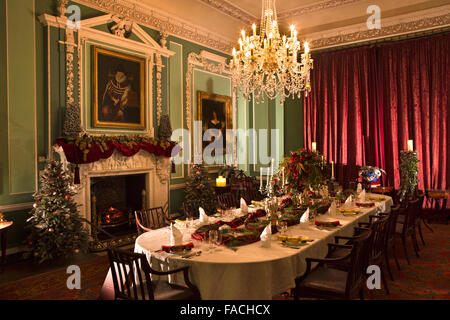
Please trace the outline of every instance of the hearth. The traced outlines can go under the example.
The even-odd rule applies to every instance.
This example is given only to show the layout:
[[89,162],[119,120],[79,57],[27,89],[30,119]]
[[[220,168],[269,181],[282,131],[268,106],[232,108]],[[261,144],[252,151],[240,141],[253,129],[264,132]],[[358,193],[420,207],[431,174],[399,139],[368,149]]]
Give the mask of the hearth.
[[90,179],[91,201],[91,222],[96,228],[91,229],[93,243],[90,248],[95,251],[104,249],[107,244],[111,245],[110,236],[98,230],[103,230],[116,238],[116,242],[112,245],[124,245],[133,242],[136,236],[136,229],[134,212],[145,207],[146,199],[146,174],[131,174],[127,175],[122,175],[93,177]]

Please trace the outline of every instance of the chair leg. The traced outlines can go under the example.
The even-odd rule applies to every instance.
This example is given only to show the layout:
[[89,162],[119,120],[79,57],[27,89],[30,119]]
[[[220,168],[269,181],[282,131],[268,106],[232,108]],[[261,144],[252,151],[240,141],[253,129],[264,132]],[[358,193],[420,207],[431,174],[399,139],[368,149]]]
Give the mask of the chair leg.
[[407,251],[406,242],[406,237],[404,236],[402,236],[402,242],[405,255],[405,257],[407,261],[408,265],[410,265],[410,263]]
[[418,227],[419,235],[421,239],[422,243],[424,246],[426,245],[424,240],[421,226],[421,224],[419,221]]
[[415,233],[414,231],[411,235],[411,237],[413,245],[414,250],[416,254],[417,258],[420,258],[418,251],[419,251],[417,240]]
[[359,292],[360,300],[364,300],[364,290],[362,287]]
[[390,277],[393,282],[394,280],[394,278],[390,267],[388,255],[388,251],[386,249],[384,255],[385,259],[386,267],[388,271]]
[[392,247],[392,248],[394,259],[396,263],[397,267],[399,271],[401,270],[400,266],[396,253],[396,248],[394,243]]

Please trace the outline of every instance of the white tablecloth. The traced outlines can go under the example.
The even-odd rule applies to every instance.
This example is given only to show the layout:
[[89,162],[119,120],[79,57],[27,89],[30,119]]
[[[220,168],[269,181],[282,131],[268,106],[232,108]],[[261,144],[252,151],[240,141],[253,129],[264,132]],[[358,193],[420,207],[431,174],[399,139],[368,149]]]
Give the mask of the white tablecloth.
[[[159,270],[165,270],[177,268],[184,266],[190,266],[190,280],[199,288],[202,299],[221,299],[240,300],[251,299],[260,300],[269,299],[295,286],[294,279],[305,273],[306,267],[305,257],[314,257],[323,258],[328,250],[327,243],[334,242],[334,236],[340,235],[351,236],[353,232],[353,227],[358,226],[358,222],[369,221],[369,214],[374,214],[378,208],[388,213],[393,202],[391,198],[384,196],[387,200],[376,202],[376,207],[360,208],[361,213],[354,216],[344,216],[339,213],[334,216],[326,215],[319,215],[318,220],[325,221],[339,220],[342,226],[331,229],[320,229],[307,223],[293,226],[288,228],[288,235],[301,235],[316,240],[298,249],[284,247],[277,239],[278,234],[272,235],[272,243],[270,248],[262,248],[260,242],[238,247],[237,252],[222,246],[215,252],[208,252],[206,244],[192,250],[202,250],[201,256],[186,259],[163,252],[155,253],[156,250],[161,249],[161,245],[169,243],[169,233],[167,228],[158,229],[143,234],[136,239],[135,252],[146,254],[152,268]],[[170,278],[170,282],[183,284],[182,274]]]

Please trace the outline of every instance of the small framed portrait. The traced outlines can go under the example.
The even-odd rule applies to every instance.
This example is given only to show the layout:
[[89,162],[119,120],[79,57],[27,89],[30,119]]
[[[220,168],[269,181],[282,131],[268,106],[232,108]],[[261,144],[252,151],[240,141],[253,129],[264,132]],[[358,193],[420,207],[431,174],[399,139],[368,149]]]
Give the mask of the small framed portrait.
[[102,47],[92,46],[92,127],[97,128],[145,129],[145,58],[125,54],[109,50]]
[[[223,146],[220,154],[226,154],[226,129],[233,129],[232,120],[232,101],[231,97],[199,91],[197,93],[198,105],[197,120],[202,122],[202,136],[209,140],[203,142],[203,149],[210,143],[219,138],[223,138]],[[209,129],[218,129],[216,130],[208,130]]]

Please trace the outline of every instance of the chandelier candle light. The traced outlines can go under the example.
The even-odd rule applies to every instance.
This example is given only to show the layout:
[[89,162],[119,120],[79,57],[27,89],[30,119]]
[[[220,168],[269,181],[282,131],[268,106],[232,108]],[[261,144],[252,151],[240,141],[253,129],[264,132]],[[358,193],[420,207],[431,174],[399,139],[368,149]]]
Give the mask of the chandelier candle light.
[[310,71],[313,67],[313,61],[310,57],[308,42],[303,42],[304,52],[300,56],[300,62],[298,56],[301,47],[296,28],[291,24],[289,37],[280,36],[275,5],[275,0],[262,0],[263,7],[259,36],[256,31],[256,24],[252,24],[252,35],[246,35],[245,29],[241,31],[241,38],[239,38],[239,50],[233,49],[233,59],[231,64],[233,70],[232,79],[234,88],[239,87],[244,97],[250,100],[253,95],[257,103],[264,101],[264,95],[271,99],[275,99],[278,95],[282,104],[288,96],[300,98],[301,92],[305,91],[306,96],[311,89],[310,82]]

